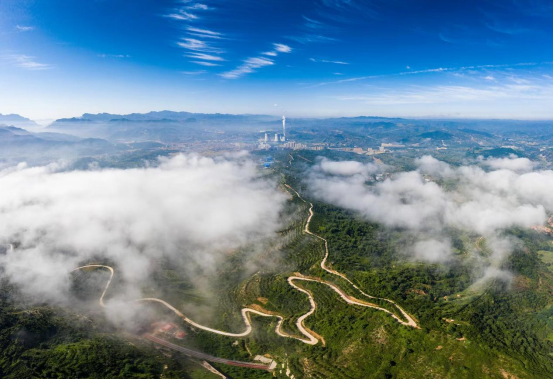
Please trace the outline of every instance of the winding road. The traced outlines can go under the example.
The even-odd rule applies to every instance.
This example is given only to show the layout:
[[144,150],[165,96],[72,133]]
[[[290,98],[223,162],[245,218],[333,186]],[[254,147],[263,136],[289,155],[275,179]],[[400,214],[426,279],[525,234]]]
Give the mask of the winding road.
[[[187,323],[199,329],[230,337],[244,337],[250,334],[252,330],[250,314],[277,318],[278,322],[274,332],[281,337],[296,339],[308,345],[315,345],[322,339],[305,327],[304,321],[315,312],[317,305],[311,293],[295,284],[295,281],[317,282],[328,286],[339,295],[341,299],[350,304],[371,308],[382,311],[388,314],[401,324],[415,328],[419,328],[417,322],[398,305],[394,301],[369,295],[364,292],[343,274],[326,266],[329,254],[328,243],[326,239],[310,231],[309,226],[314,215],[313,204],[302,198],[299,193],[286,183],[287,188],[294,192],[303,203],[309,203],[309,215],[304,228],[304,232],[324,242],[325,253],[320,265],[322,269],[329,273],[340,277],[346,281],[361,294],[369,299],[380,300],[390,303],[395,306],[405,320],[402,319],[394,313],[378,305],[349,296],[334,283],[296,273],[296,274],[287,278],[288,284],[297,290],[307,295],[311,309],[296,320],[296,325],[303,337],[292,335],[281,331],[284,317],[276,313],[265,312],[248,307],[241,309],[241,314],[246,327],[243,332],[233,333],[215,329],[197,323],[187,317],[177,309],[165,301],[157,298],[142,298],[133,302],[155,302],[164,305]],[[110,277],[99,299],[100,306],[105,307],[104,298],[114,275],[114,270],[111,266],[96,264],[90,264],[74,269],[74,271],[90,268],[103,268],[110,271]]]
[[[320,263],[320,267],[327,272],[340,277],[347,281],[353,287],[367,298],[382,300],[391,303],[399,310],[406,321],[403,321],[394,314],[386,309],[375,306],[377,305],[372,306],[365,304],[361,305],[362,306],[372,307],[384,311],[388,313],[400,323],[409,326],[416,328],[420,328],[419,327],[415,320],[410,316],[397,304],[393,301],[389,299],[372,296],[364,292],[343,274],[339,272],[327,267],[326,263],[329,255],[328,244],[327,240],[309,230],[309,225],[311,220],[314,215],[313,209],[313,205],[310,201],[309,215],[304,230],[304,232],[321,240],[324,242],[325,252],[324,257]],[[360,305],[360,303],[356,301],[346,299],[345,296],[348,297],[335,285],[331,283],[319,280],[318,282],[323,283],[329,286],[339,294],[348,303]],[[309,203],[300,196],[300,194],[289,185],[285,183],[285,186],[294,192],[303,203]]]

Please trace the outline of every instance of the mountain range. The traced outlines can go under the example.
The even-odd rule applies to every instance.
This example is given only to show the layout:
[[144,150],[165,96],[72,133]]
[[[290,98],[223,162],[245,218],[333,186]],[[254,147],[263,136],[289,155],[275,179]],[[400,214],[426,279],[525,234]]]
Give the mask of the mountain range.
[[18,127],[31,129],[36,128],[40,128],[39,124],[32,120],[24,117],[17,114],[4,114],[6,115],[0,113],[0,125],[9,125]]

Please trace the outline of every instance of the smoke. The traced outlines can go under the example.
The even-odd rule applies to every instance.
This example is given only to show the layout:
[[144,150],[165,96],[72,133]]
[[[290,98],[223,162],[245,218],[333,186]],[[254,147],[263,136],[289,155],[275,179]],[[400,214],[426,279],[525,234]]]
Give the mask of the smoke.
[[[526,228],[544,223],[552,209],[552,170],[532,171],[536,164],[527,159],[513,157],[502,159],[481,159],[480,163],[493,170],[487,171],[476,165],[453,167],[430,156],[424,156],[414,161],[418,169],[414,171],[397,173],[385,180],[370,186],[366,182],[380,169],[373,164],[365,165],[354,161],[334,162],[322,160],[309,170],[308,183],[313,194],[319,199],[359,213],[368,220],[380,223],[392,228],[401,228],[417,241],[405,249],[414,259],[429,262],[447,262],[453,259],[453,250],[448,231],[453,228],[464,231],[475,236],[486,237],[487,246],[492,252],[486,264],[497,269],[514,248],[514,242],[501,236],[502,231],[511,227]],[[491,269],[487,272],[487,276],[500,272]]]
[[99,169],[92,166],[88,171],[70,171],[62,163],[39,167],[27,167],[23,164],[0,171],[0,244],[16,243],[16,249],[0,256],[0,265],[7,276],[25,292],[47,301],[61,301],[69,297],[70,285],[69,271],[97,257],[107,258],[116,267],[116,274],[127,285],[120,299],[127,301],[141,296],[141,286],[151,273],[153,260],[167,257],[186,263],[185,271],[189,274],[217,272],[219,263],[232,251],[275,237],[280,225],[280,215],[286,198],[273,181],[259,177],[257,166],[242,154],[235,157],[208,158],[192,155],[178,155],[170,159],[160,158],[158,164],[136,169]]

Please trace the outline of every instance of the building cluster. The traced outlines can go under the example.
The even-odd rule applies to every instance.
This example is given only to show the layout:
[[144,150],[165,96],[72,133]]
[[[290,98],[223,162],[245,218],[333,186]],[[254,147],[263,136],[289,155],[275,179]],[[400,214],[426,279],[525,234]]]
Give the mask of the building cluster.
[[259,141],[258,148],[260,150],[268,150],[272,148],[290,149],[297,150],[305,149],[310,150],[323,150],[326,144],[315,144],[308,146],[307,144],[299,143],[292,141],[287,141],[286,134],[286,117],[283,115],[282,120],[283,133],[272,133],[264,132],[263,141]]
[[380,149],[393,148],[404,148],[405,146],[406,145],[395,143],[381,143]]
[[288,142],[281,145],[283,146],[281,147],[285,148],[297,150],[303,149],[307,149],[308,148],[306,144],[304,144],[293,142]]

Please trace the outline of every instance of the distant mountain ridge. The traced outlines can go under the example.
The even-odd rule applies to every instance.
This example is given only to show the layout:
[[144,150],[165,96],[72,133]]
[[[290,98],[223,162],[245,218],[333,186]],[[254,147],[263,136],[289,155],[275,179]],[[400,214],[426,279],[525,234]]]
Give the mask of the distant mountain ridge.
[[102,113],[98,114],[85,113],[80,117],[58,119],[48,126],[47,130],[73,134],[80,137],[96,137],[116,141],[127,142],[131,141],[140,142],[148,141],[171,142],[189,141],[196,136],[202,135],[206,130],[215,129],[219,130],[252,131],[264,126],[266,122],[280,124],[280,117],[265,115],[256,115],[244,114],[240,115],[215,113],[211,114],[170,111],[165,110],[145,113],[119,114]]
[[190,118],[211,119],[273,119],[277,118],[274,116],[258,114],[241,114],[203,113],[195,113],[184,111],[173,111],[166,110],[162,111],[152,111],[145,113],[117,114],[105,113],[93,114],[89,113],[85,113],[80,117],[66,118],[58,119],[54,122],[62,122],[73,121],[77,122],[88,121],[108,121],[121,120],[142,121],[179,120],[185,120]]
[[36,128],[40,127],[36,122],[28,118],[26,118],[18,114],[0,114],[0,125],[10,125],[21,128]]
[[94,138],[81,138],[67,134],[48,132],[40,132],[36,133],[14,126],[7,126],[0,124],[0,162],[20,162],[25,161],[33,163],[42,162],[48,162],[58,159],[110,153],[128,149],[129,147],[119,146],[102,139]]

